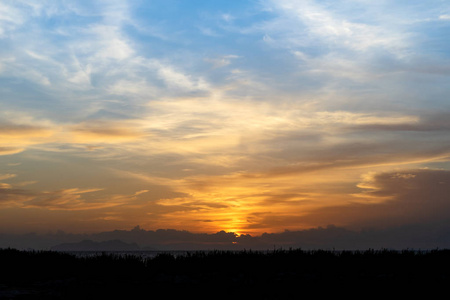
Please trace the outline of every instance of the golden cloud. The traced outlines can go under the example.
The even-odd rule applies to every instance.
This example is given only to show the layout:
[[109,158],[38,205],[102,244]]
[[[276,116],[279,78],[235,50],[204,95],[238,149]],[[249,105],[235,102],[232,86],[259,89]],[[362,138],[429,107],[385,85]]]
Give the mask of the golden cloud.
[[77,124],[69,127],[70,138],[70,142],[83,144],[88,143],[106,143],[129,142],[135,141],[137,139],[146,136],[144,132],[132,124],[132,122],[126,121],[121,122],[117,121],[90,121]]

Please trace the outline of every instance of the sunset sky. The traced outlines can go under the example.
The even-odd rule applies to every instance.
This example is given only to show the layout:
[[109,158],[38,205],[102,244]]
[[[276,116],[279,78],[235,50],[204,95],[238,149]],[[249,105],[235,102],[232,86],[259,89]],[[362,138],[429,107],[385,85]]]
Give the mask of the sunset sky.
[[254,235],[312,228],[331,224],[351,229],[382,228],[414,224],[425,227],[431,224],[447,224],[450,217],[450,1],[380,0],[213,0],[98,0],[92,1],[42,0],[1,0],[0,5],[0,233],[46,232],[56,230],[78,233],[132,228],[138,225],[146,230],[173,229],[209,233],[223,231]]

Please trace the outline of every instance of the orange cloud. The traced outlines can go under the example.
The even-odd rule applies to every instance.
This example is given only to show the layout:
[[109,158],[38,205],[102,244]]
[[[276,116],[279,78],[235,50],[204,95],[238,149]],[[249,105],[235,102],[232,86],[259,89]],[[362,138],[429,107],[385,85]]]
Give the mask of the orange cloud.
[[100,209],[110,208],[126,204],[133,204],[139,195],[148,192],[143,190],[137,192],[131,195],[124,195],[120,194],[108,195],[103,194],[89,197],[84,197],[82,195],[102,191],[104,190],[98,188],[92,189],[85,189],[75,188],[52,191],[37,191],[18,189],[13,189],[10,185],[4,184],[0,184],[0,206],[5,207],[38,208],[49,210],[59,210],[74,211]]
[[69,127],[70,136],[71,136],[69,143],[105,143],[130,142],[134,141],[139,138],[145,136],[144,132],[129,122],[125,121],[121,122],[117,121],[100,121],[92,121],[80,123]]
[[0,124],[0,155],[7,155],[16,154],[21,152],[25,150],[28,146],[37,144],[44,143],[54,134],[54,131],[48,128],[37,126],[18,124],[8,123]]

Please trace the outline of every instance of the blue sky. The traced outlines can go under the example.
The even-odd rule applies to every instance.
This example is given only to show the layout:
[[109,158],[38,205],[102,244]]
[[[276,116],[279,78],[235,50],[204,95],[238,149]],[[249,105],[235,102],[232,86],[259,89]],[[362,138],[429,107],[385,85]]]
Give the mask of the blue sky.
[[[412,214],[410,220],[394,216],[387,224],[378,211],[387,201],[403,204],[405,190],[397,191],[384,179],[415,181],[419,189],[430,188],[423,175],[444,183],[436,199],[438,204],[446,189],[449,167],[450,93],[450,4],[446,1],[309,1],[305,0],[217,1],[23,1],[0,2],[0,204],[1,226],[6,231],[17,231],[58,229],[84,231],[134,227],[138,223],[145,229],[170,228],[207,232],[222,230],[253,234],[334,224],[356,228],[420,221]],[[363,206],[368,220],[357,219],[350,211],[360,211],[359,205]],[[330,216],[329,210],[336,207],[347,213]]]

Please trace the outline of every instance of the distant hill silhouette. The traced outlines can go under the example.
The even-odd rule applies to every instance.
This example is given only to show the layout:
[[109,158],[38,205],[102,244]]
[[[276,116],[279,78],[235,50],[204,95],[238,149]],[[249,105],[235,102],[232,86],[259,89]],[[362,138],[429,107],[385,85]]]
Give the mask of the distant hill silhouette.
[[425,227],[419,224],[413,224],[382,229],[367,228],[358,231],[332,225],[327,226],[293,231],[287,230],[282,232],[266,233],[256,236],[245,234],[238,235],[233,232],[220,231],[215,233],[194,233],[183,230],[165,229],[145,230],[137,226],[130,230],[116,230],[85,234],[68,233],[61,231],[43,234],[34,233],[14,234],[0,233],[0,248],[7,248],[43,250],[49,250],[56,245],[60,246],[64,243],[79,243],[84,240],[97,242],[118,240],[127,243],[140,246],[140,250],[154,250],[161,251],[172,250],[176,251],[231,250],[266,250],[275,248],[300,248],[305,250],[326,249],[346,250],[379,249],[387,248],[392,249],[415,249],[430,250],[440,248],[450,249],[450,219],[445,222],[439,222]]
[[56,251],[129,251],[140,250],[140,247],[135,243],[126,243],[120,240],[112,240],[100,242],[96,242],[91,240],[84,240],[77,243],[65,243],[57,245],[51,248],[51,250]]

